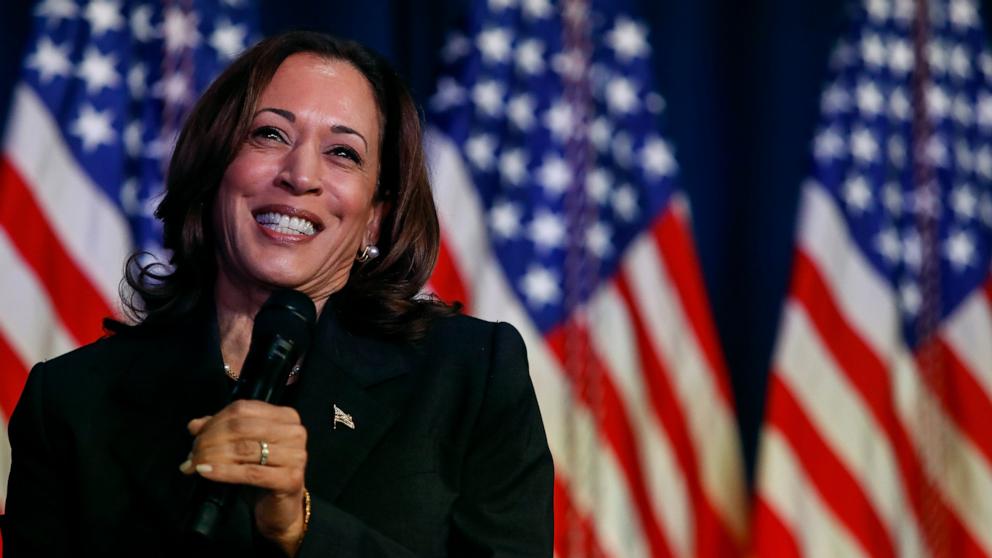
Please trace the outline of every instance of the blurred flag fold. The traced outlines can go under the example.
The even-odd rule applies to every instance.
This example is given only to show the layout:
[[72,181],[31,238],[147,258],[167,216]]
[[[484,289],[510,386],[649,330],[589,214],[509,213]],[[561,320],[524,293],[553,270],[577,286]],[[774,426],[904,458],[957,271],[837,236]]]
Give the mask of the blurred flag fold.
[[830,82],[823,93],[820,124],[813,143],[813,172],[803,187],[791,291],[785,306],[773,363],[756,482],[754,549],[757,556],[992,556],[992,281],[989,274],[992,227],[992,57],[975,1],[872,0],[853,6],[853,23],[832,57]]
[[19,82],[15,85],[0,158],[0,312],[0,416],[3,428],[0,443],[0,496],[5,495],[9,452],[5,426],[31,365],[101,336],[101,320],[118,311],[118,290],[126,257],[137,248],[159,252],[160,232],[152,214],[162,191],[164,166],[184,115],[213,76],[257,35],[257,11],[251,0],[133,1],[129,0],[42,0],[34,8],[31,31]]
[[556,553],[558,557],[736,556],[745,532],[743,471],[732,397],[691,238],[687,202],[675,183],[678,169],[671,147],[659,130],[665,104],[652,85],[651,49],[645,25],[621,2],[549,2],[545,0],[491,0],[475,2],[467,32],[452,34],[442,52],[446,69],[429,104],[427,145],[443,234],[442,254],[430,286],[444,299],[464,301],[470,314],[515,323],[527,341],[531,369],[556,465]]

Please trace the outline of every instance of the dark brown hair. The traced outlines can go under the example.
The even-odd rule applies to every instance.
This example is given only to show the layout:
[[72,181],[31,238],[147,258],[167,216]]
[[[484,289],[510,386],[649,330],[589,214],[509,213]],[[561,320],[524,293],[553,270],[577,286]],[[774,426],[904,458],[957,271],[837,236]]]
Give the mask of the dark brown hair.
[[186,316],[205,300],[210,300],[216,278],[215,241],[211,219],[212,209],[222,176],[245,140],[258,99],[282,62],[292,54],[303,53],[350,63],[370,81],[382,123],[380,172],[375,199],[385,205],[377,244],[381,256],[365,263],[354,263],[346,286],[332,297],[332,306],[347,326],[361,333],[396,339],[416,339],[424,333],[431,317],[457,311],[433,299],[416,297],[432,272],[439,249],[439,227],[422,148],[420,115],[404,83],[384,59],[361,44],[317,33],[296,31],[265,39],[241,55],[211,85],[195,105],[182,129],[168,171],[165,196],[155,214],[164,224],[164,247],[172,252],[169,267],[160,263],[142,264],[138,253],[129,259],[124,279],[133,292],[123,299],[133,318],[148,325],[173,323]]

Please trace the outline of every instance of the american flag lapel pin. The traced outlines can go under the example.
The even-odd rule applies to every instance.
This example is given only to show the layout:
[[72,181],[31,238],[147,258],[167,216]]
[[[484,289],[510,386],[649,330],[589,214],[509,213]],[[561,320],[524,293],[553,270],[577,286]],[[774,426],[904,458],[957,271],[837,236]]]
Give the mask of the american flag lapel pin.
[[353,430],[355,429],[355,423],[353,417],[349,414],[345,412],[335,404],[333,404],[334,417],[333,418],[332,429],[336,429],[339,423]]

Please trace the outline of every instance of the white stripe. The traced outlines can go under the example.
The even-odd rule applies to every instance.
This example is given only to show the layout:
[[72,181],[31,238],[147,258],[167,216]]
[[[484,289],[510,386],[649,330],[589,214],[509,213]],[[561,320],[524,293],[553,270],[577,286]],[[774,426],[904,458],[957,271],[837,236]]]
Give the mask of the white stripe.
[[796,398],[832,451],[844,464],[866,495],[883,524],[899,556],[909,558],[923,555],[923,545],[907,498],[899,481],[900,473],[890,442],[871,414],[866,409],[855,388],[851,386],[837,366],[831,354],[819,341],[819,337],[801,306],[790,300],[785,307],[780,339],[775,358],[776,369],[782,382]]
[[641,237],[633,242],[623,259],[623,272],[628,281],[656,351],[670,375],[671,381],[682,408],[700,470],[702,489],[732,534],[739,540],[744,540],[746,527],[742,456],[740,452],[736,417],[721,395],[697,338],[681,304],[681,300],[655,242],[650,237]]
[[835,517],[822,502],[815,488],[804,475],[801,465],[787,441],[775,428],[766,426],[762,433],[757,483],[760,497],[782,522],[787,530],[791,533],[799,549],[800,555],[806,558],[834,558],[839,557],[852,558],[864,555],[862,549],[838,523]]
[[132,250],[131,233],[121,213],[78,164],[61,137],[56,123],[41,101],[27,85],[19,84],[14,90],[4,148],[11,162],[28,185],[51,226],[77,266],[91,282],[111,308],[118,308],[118,290],[125,260]]
[[44,291],[40,287],[40,282],[16,251],[11,242],[5,229],[0,227],[0,277],[0,333],[7,341],[27,369],[36,362],[62,354],[76,346],[70,335],[65,331]]
[[983,389],[986,397],[992,398],[992,310],[983,289],[978,289],[968,296],[945,322],[941,335]]
[[637,518],[637,514],[619,463],[606,442],[599,437],[595,422],[585,407],[579,404],[557,362],[510,288],[486,241],[482,208],[463,164],[452,144],[445,137],[429,132],[428,155],[431,159],[432,184],[443,230],[458,233],[445,236],[452,259],[466,285],[473,303],[473,313],[486,319],[507,321],[517,327],[527,344],[531,376],[539,401],[543,419],[557,470],[568,480],[573,500],[577,509],[589,511],[597,539],[608,556],[637,558],[650,555]]
[[949,507],[959,518],[985,552],[992,555],[992,466],[966,436],[960,433],[929,389],[922,389],[920,374],[912,357],[907,351],[901,351],[894,364],[894,375],[897,412],[929,478],[934,480],[939,491],[944,495]]
[[668,438],[663,432],[650,403],[649,391],[643,379],[643,372],[637,359],[638,349],[634,330],[620,294],[611,285],[601,289],[589,303],[588,320],[590,334],[593,346],[605,365],[624,402],[636,438],[639,443],[641,467],[645,475],[650,499],[675,556],[694,556],[694,525],[686,482]]
[[0,416],[0,513],[4,512],[11,461],[11,451],[7,429],[7,422]]

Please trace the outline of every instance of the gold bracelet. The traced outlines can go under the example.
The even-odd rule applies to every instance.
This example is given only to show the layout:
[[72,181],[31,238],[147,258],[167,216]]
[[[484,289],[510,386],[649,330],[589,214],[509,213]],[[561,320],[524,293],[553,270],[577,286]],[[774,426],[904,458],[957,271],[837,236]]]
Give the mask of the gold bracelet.
[[303,540],[307,532],[311,516],[311,497],[309,491],[304,487],[304,500],[303,504],[304,508],[304,523],[303,530],[298,541],[297,546],[302,545]]

